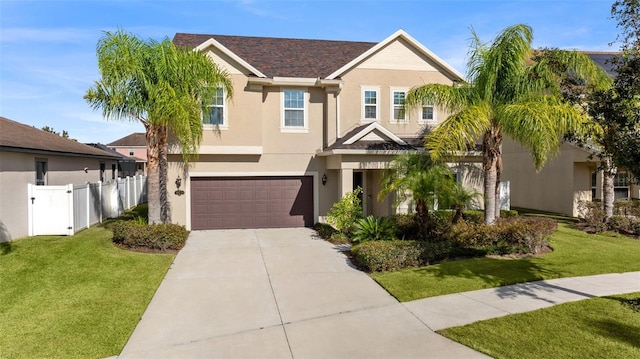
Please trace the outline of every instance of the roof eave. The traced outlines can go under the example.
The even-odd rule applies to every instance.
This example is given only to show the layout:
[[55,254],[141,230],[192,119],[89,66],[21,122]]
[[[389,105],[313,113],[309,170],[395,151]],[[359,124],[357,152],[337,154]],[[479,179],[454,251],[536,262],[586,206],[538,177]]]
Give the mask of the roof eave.
[[208,39],[208,40],[197,46],[193,50],[202,51],[212,46],[218,49],[245,68],[257,76],[263,78],[268,77],[253,66],[220,43],[213,38]]

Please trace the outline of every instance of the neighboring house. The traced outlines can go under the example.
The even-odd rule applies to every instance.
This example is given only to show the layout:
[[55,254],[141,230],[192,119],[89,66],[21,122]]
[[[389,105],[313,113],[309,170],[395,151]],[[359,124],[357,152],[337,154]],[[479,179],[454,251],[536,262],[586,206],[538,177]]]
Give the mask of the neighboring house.
[[116,179],[116,173],[119,178],[131,177],[135,176],[139,174],[143,174],[143,171],[138,171],[138,167],[137,164],[139,163],[140,159],[134,157],[130,157],[123,154],[111,148],[106,145],[98,143],[88,143],[87,145],[100,149],[113,155],[119,157],[117,164],[112,164],[112,179]]
[[28,235],[28,193],[27,184],[46,185],[64,185],[107,180],[116,176],[115,169],[119,157],[96,148],[4,118],[0,116],[0,242],[23,237]]
[[[107,144],[108,147],[136,161],[136,175],[146,175],[147,155],[147,142],[145,133],[133,133],[124,137]],[[123,167],[123,172],[126,172]]]
[[[185,169],[177,148],[169,149],[169,197],[173,221],[194,229],[309,226],[322,220],[335,202],[358,186],[363,188],[364,213],[385,216],[396,212],[392,197],[379,203],[377,199],[382,172],[395,156],[412,149],[421,149],[423,134],[448,116],[444,111],[427,103],[413,111],[405,112],[403,106],[405,95],[410,88],[427,83],[453,84],[464,80],[462,75],[405,32],[400,30],[379,43],[192,34],[177,33],[173,40],[176,45],[203,51],[230,75],[235,93],[230,101],[220,88],[209,116],[204,119],[204,134],[198,158]],[[460,181],[467,183],[468,173],[462,170],[457,174]]]
[[[579,216],[579,201],[602,199],[602,172],[597,169],[599,162],[597,156],[590,156],[591,152],[570,143],[562,144],[559,155],[548,162],[539,173],[535,172],[528,150],[510,140],[506,139],[503,148],[503,164],[502,181],[510,181],[510,197],[512,206],[548,211],[565,214],[572,216]],[[629,174],[620,168],[614,182],[615,199],[640,198],[640,186],[633,185]],[[612,75],[614,75],[610,61],[617,53],[607,52],[586,52],[590,57]]]

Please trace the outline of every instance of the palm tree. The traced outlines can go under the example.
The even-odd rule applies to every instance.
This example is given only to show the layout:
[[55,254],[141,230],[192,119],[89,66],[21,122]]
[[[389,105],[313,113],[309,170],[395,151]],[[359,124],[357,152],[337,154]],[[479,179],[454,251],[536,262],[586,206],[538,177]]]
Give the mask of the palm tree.
[[[407,93],[406,106],[410,108],[421,106],[425,103],[432,103],[448,110],[450,115],[425,138],[426,147],[434,160],[445,160],[475,147],[478,138],[482,141],[484,184],[485,223],[492,224],[499,215],[499,186],[502,163],[502,146],[504,135],[509,136],[530,151],[536,171],[542,168],[549,155],[558,151],[561,138],[568,131],[577,129],[588,119],[583,111],[563,101],[559,95],[560,87],[558,79],[560,74],[546,61],[532,62],[534,51],[531,47],[532,31],[527,25],[519,24],[504,29],[494,40],[490,46],[483,44],[474,32],[468,65],[468,83],[449,85],[429,84],[412,89]],[[567,66],[569,72],[590,84],[598,84],[608,79],[605,72],[581,52],[552,50],[558,53],[554,58]]]
[[206,115],[216,90],[221,87],[228,97],[232,96],[232,86],[228,74],[216,66],[204,53],[178,48],[167,38],[160,42],[152,40],[144,41],[122,30],[112,33],[107,31],[97,44],[98,67],[102,77],[83,96],[93,109],[101,109],[104,117],[108,119],[140,121],[144,126],[147,138],[149,223],[165,223],[170,221],[167,197],[167,143],[170,136],[180,148],[186,165],[195,154],[202,138],[202,112]]
[[420,236],[424,236],[428,230],[429,207],[434,205],[438,198],[456,184],[453,178],[453,173],[444,165],[434,163],[426,152],[414,152],[397,156],[390,164],[383,176],[381,182],[382,189],[377,198],[381,200],[391,193],[397,194],[396,202],[400,203],[407,200],[410,195],[416,204],[417,219],[420,230]]
[[463,216],[463,210],[469,205],[475,202],[476,198],[480,196],[480,193],[473,189],[467,189],[458,183],[456,183],[439,197],[439,203],[441,203],[447,207],[455,210],[454,216],[452,218],[452,224],[458,223]]

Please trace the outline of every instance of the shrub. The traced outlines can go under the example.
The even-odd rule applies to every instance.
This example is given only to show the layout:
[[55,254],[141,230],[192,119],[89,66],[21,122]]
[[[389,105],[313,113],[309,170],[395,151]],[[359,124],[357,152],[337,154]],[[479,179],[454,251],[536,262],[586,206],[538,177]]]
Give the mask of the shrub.
[[337,232],[337,230],[330,225],[326,223],[321,223],[319,222],[314,225],[313,229],[317,232],[319,237],[325,240],[326,240],[330,239],[333,234]]
[[515,217],[500,220],[492,226],[463,222],[454,225],[446,236],[459,253],[465,253],[465,249],[473,249],[482,252],[501,255],[508,254],[537,254],[543,252],[548,246],[546,240],[557,228],[557,223],[551,219],[543,218],[535,218]]
[[609,229],[625,234],[629,234],[637,236],[640,236],[640,219],[635,217],[631,217],[614,215],[610,219],[608,223]]
[[353,231],[352,240],[355,242],[362,242],[372,240],[389,240],[396,239],[396,231],[391,222],[385,218],[371,216],[358,220],[355,225],[355,230]]
[[363,214],[363,212],[359,195],[363,189],[359,187],[355,190],[348,193],[339,201],[335,203],[327,214],[327,222],[340,231],[344,233],[350,233],[357,220],[361,218]]
[[605,222],[606,218],[604,211],[600,202],[587,201],[579,201],[578,206],[579,216],[582,220],[586,226],[596,233],[601,232],[607,229],[607,226]]
[[614,203],[614,215],[640,217],[640,201],[636,200],[619,200]]
[[362,269],[368,271],[386,271],[399,269],[412,266],[423,266],[447,258],[450,248],[449,244],[445,242],[437,243],[432,243],[421,241],[403,240],[395,240],[391,241],[372,241],[361,243],[353,248],[352,252],[355,263]]
[[184,226],[173,224],[154,224],[150,225],[138,223],[137,221],[118,221],[112,225],[113,237],[113,242],[131,248],[144,248],[161,251],[172,250],[177,250],[183,247],[189,233]]
[[395,228],[397,232],[399,239],[408,240],[417,240],[419,237],[419,227],[415,213],[408,214],[397,214],[390,217],[390,220]]
[[467,211],[463,211],[463,219],[468,222],[480,224],[484,222],[484,212],[480,210],[465,210]]

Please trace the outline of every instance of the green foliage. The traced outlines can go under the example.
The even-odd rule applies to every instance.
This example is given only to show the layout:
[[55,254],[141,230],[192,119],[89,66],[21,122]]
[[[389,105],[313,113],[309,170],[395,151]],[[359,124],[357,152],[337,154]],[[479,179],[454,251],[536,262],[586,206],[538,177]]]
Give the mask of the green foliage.
[[183,247],[189,233],[184,226],[173,224],[154,224],[150,225],[138,223],[135,221],[119,221],[112,224],[113,238],[113,242],[131,248],[144,248],[161,251],[172,250],[178,250]]
[[501,219],[493,226],[463,222],[453,225],[445,237],[452,241],[453,246],[459,248],[472,248],[491,254],[503,255],[508,254],[538,254],[550,248],[547,240],[557,228],[557,223],[551,219],[528,217],[518,217],[520,218]]
[[492,358],[501,359],[528,359],[551,358],[557,359],[588,358],[628,359],[640,357],[640,347],[637,336],[639,319],[639,313],[627,303],[637,303],[640,292],[616,296],[608,296],[566,303],[530,312],[516,314],[473,323],[468,325],[445,329],[437,332],[442,335],[481,352]]
[[471,149],[478,139],[482,138],[485,169],[485,221],[492,224],[495,219],[495,206],[496,172],[502,156],[501,147],[503,138],[508,136],[530,151],[536,169],[540,169],[551,155],[558,152],[561,137],[570,130],[580,128],[586,117],[579,109],[563,101],[558,84],[561,76],[554,64],[562,64],[567,71],[589,84],[602,82],[604,71],[585,54],[578,51],[555,51],[553,64],[546,61],[531,62],[533,51],[531,47],[534,31],[523,23],[505,28],[488,46],[474,32],[467,66],[469,83],[455,83],[449,86],[440,84],[429,84],[411,89],[406,95],[406,106],[410,108],[420,107],[426,101],[447,109],[451,115],[426,136],[426,147],[435,161],[445,161]]
[[636,236],[640,236],[640,218],[636,217],[621,216],[613,215],[609,220],[607,224],[609,229],[619,232],[619,233]]
[[10,251],[0,253],[0,319],[0,358],[105,358],[119,355],[171,264],[174,254],[148,254],[119,249],[111,243],[112,232],[101,226],[94,226],[71,236],[35,236],[12,241]]
[[319,222],[314,225],[313,229],[317,232],[319,237],[325,240],[328,240],[333,234],[337,232],[337,230],[330,225],[326,223],[321,223]]
[[640,200],[619,200],[614,203],[614,214],[618,215],[627,216],[631,216],[640,217]]
[[593,201],[580,201],[578,204],[579,217],[587,228],[588,230],[596,233],[604,231],[607,229],[606,220],[606,216],[604,211],[602,207],[602,203]]
[[383,217],[376,217],[371,215],[357,221],[355,225],[355,229],[352,236],[352,240],[355,242],[363,242],[373,240],[389,240],[396,239],[396,231],[391,221]]
[[427,265],[447,257],[449,251],[449,247],[447,243],[431,243],[422,241],[400,240],[393,240],[391,241],[371,241],[362,243],[356,246],[352,250],[355,263],[364,270],[373,272],[382,271],[390,271],[408,267]]
[[393,223],[393,227],[396,228],[398,235],[399,239],[408,240],[418,240],[420,236],[419,234],[420,228],[415,213],[411,213],[409,214],[397,214],[390,217],[390,221]]
[[359,196],[362,192],[362,188],[359,187],[353,191],[348,193],[339,201],[335,203],[327,214],[327,222],[341,232],[347,234],[351,232],[357,220],[363,217],[363,211]]

